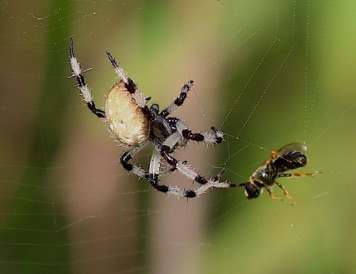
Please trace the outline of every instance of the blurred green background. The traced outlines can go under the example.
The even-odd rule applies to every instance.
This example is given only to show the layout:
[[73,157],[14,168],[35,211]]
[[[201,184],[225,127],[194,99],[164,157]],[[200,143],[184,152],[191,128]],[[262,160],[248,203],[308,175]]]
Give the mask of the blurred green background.
[[[356,206],[355,167],[356,61],[355,47],[356,3],[349,1],[224,1],[52,1],[14,1],[0,3],[0,77],[3,84],[0,94],[0,273],[356,273],[356,222],[354,216]],[[176,98],[183,83],[190,78],[195,81],[194,88],[185,104],[176,114],[187,122],[194,131],[206,131],[213,125],[226,132],[226,142],[213,148],[191,144],[177,153],[177,157],[189,163],[207,176],[213,176],[226,164],[225,178],[233,182],[245,182],[254,170],[270,155],[270,150],[295,141],[307,144],[309,163],[304,172],[321,171],[321,175],[312,178],[284,179],[279,180],[298,201],[293,208],[288,201],[280,202],[271,200],[266,194],[253,201],[246,201],[242,189],[215,190],[199,198],[188,201],[165,196],[155,191],[145,182],[127,174],[119,164],[119,156],[124,150],[113,141],[102,122],[88,111],[78,95],[74,79],[66,79],[70,73],[67,42],[73,36],[77,56],[83,68],[94,68],[85,74],[98,106],[102,104],[106,93],[115,82],[115,74],[104,53],[109,50],[124,69],[139,85],[144,94],[163,107]],[[163,177],[164,183],[188,188],[192,185],[178,174]],[[147,149],[134,160],[146,166],[151,153]],[[277,187],[274,194],[283,196]]]

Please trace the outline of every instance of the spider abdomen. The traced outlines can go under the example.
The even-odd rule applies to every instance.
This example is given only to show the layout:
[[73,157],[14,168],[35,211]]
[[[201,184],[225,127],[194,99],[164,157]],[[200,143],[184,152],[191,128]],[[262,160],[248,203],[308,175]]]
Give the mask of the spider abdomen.
[[108,93],[105,103],[105,109],[106,121],[114,137],[124,144],[130,146],[136,146],[147,140],[149,136],[149,122],[143,112],[127,89],[122,81],[120,81]]

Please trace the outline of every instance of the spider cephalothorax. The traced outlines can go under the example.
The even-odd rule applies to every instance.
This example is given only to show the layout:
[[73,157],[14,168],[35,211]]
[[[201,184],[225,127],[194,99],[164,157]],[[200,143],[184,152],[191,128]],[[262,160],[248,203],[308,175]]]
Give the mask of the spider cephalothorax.
[[[160,111],[158,104],[152,104],[150,108],[146,105],[151,98],[145,98],[132,79],[128,78],[124,72],[118,65],[114,58],[107,52],[108,57],[117,74],[121,80],[113,86],[106,97],[104,110],[96,108],[90,90],[85,81],[81,67],[74,53],[73,40],[69,39],[69,54],[72,71],[71,77],[76,77],[78,86],[82,96],[88,107],[96,116],[103,119],[107,123],[112,134],[121,143],[129,149],[121,155],[120,162],[124,168],[140,177],[147,179],[152,186],[159,191],[164,192],[179,197],[183,197],[192,198],[201,195],[211,188],[228,188],[232,186],[228,182],[220,181],[220,175],[210,179],[208,179],[194,171],[187,165],[185,161],[180,161],[174,158],[171,154],[178,148],[185,145],[189,140],[211,144],[217,144],[224,141],[223,132],[212,126],[212,133],[193,133],[181,119],[168,116],[183,104],[189,91],[193,85],[193,81],[187,81],[183,86],[179,95],[171,105]],[[193,190],[186,190],[175,187],[158,184],[161,171],[161,165],[162,159],[171,166],[171,170],[177,170],[190,179],[201,184],[201,186]],[[151,158],[148,172],[140,167],[130,163],[130,160],[149,143],[153,143],[154,149]]]

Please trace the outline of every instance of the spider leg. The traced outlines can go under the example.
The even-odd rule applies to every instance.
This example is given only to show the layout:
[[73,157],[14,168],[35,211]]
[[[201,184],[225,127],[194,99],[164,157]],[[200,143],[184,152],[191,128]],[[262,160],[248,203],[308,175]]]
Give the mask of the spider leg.
[[190,169],[185,169],[186,165],[172,157],[170,154],[172,152],[172,148],[174,148],[181,138],[181,136],[179,132],[175,132],[166,139],[160,149],[160,154],[166,162],[170,165],[171,165],[173,170],[177,170],[183,174],[187,177],[202,184],[206,184],[206,179]]
[[[148,173],[144,173],[142,177],[146,178],[149,181],[150,185],[158,191],[172,195],[178,197],[178,198],[183,197],[190,197],[192,190],[184,190],[180,189],[177,187],[173,187],[165,185],[159,184],[160,169],[162,156],[161,155],[157,147],[155,145],[155,148],[152,154],[149,167],[149,171]],[[167,172],[172,172],[175,170],[173,169],[172,169]]]
[[[228,188],[245,186],[246,183],[232,184],[225,181],[221,182],[220,179],[225,171],[225,168],[220,171],[216,176],[210,179],[206,179],[194,171],[186,165],[186,161],[179,161],[169,155],[171,148],[167,145],[162,146],[156,143],[155,148],[152,154],[148,173],[141,168],[136,167],[140,174],[133,171],[135,174],[145,178],[148,180],[152,187],[161,192],[180,198],[180,197],[191,198],[197,197],[205,193],[210,189],[215,188]],[[198,188],[185,190],[175,186],[170,186],[159,184],[160,170],[161,162],[162,158],[173,167],[167,171],[170,172],[177,170],[187,177],[201,184]],[[127,162],[132,158],[132,156],[140,150],[133,148],[131,152],[127,152],[121,157],[124,168],[131,171],[135,169],[132,165]],[[174,132],[164,143],[168,142],[174,147],[181,137],[178,132]]]
[[222,143],[224,140],[224,133],[216,128],[214,127],[210,127],[213,131],[212,133],[206,132],[208,133],[193,133],[187,126],[183,121],[177,118],[168,118],[168,119],[173,126],[181,136],[188,140],[196,141],[199,142],[203,142],[209,145],[209,144],[213,144]]
[[158,184],[160,172],[161,162],[162,157],[157,149],[156,145],[153,151],[150,162],[149,167],[149,172],[147,178],[151,185],[153,187],[157,190],[164,193],[170,192],[171,187],[164,185],[162,185]]
[[169,154],[170,148],[169,146],[162,146],[161,151],[161,155],[165,161],[176,169],[185,176],[190,179],[202,185],[197,188],[189,190],[182,190],[176,187],[168,187],[167,193],[175,196],[180,197],[192,198],[197,197],[205,193],[212,188],[228,188],[240,186],[240,184],[232,184],[226,181],[220,181],[221,176],[224,171],[220,171],[217,176],[207,180],[204,176],[200,175],[188,166],[183,162],[179,161],[173,157]]
[[193,85],[193,81],[191,80],[190,80],[186,82],[181,89],[180,95],[176,98],[174,102],[166,108],[160,113],[160,116],[164,118],[171,114],[173,112],[184,103],[185,99],[187,98],[187,94]]
[[153,118],[147,106],[147,102],[150,100],[150,96],[149,98],[145,98],[141,91],[138,90],[137,86],[133,80],[126,75],[122,68],[118,65],[116,61],[109,52],[106,52],[107,55],[118,76],[121,78],[125,85],[125,86],[129,92],[136,102],[136,103],[142,110],[145,115],[149,120],[153,120]]
[[93,98],[91,94],[90,89],[86,83],[85,80],[84,76],[81,74],[91,69],[82,70],[78,61],[75,55],[73,43],[73,39],[71,37],[69,40],[69,52],[70,64],[72,69],[72,73],[69,77],[69,78],[74,77],[76,77],[77,81],[77,85],[85,102],[86,102],[88,107],[97,117],[101,118],[105,118],[105,113],[102,109],[97,109],[93,100]]
[[144,97],[144,95],[138,90],[137,86],[134,82],[133,80],[128,77],[127,76],[121,67],[119,67],[119,66],[114,58],[109,52],[106,52],[108,57],[118,76],[121,78],[125,85],[127,89],[135,100],[138,106],[142,108],[147,108],[146,103],[147,103],[149,99]]
[[[231,184],[227,182],[223,182],[219,181],[220,177],[223,172],[219,172],[219,174],[213,178],[208,180],[205,179],[206,183],[202,185],[195,189],[187,189],[189,190],[181,189],[177,186],[171,187],[173,186],[162,185],[158,184],[159,173],[155,173],[149,174],[148,179],[151,185],[157,190],[179,198],[183,197],[188,198],[194,198],[204,194],[210,189],[215,188],[227,188],[239,186],[243,186],[245,184]],[[202,178],[204,178],[199,175],[193,173],[195,172],[191,170],[185,173],[190,174],[194,176],[199,176]],[[180,161],[176,168],[180,171],[180,167],[186,163]],[[159,154],[155,154],[159,156],[152,156],[155,157],[162,156]],[[183,171],[182,173],[186,175]]]
[[145,142],[139,146],[132,147],[121,155],[120,160],[121,165],[128,171],[133,173],[139,177],[142,178],[148,178],[148,172],[143,169],[143,168],[133,164],[129,163],[129,162],[134,156],[136,154],[149,144],[149,141],[147,141]]
[[152,156],[150,161],[149,172],[145,171],[143,168],[136,165],[130,164],[129,162],[134,156],[136,154],[149,144],[148,140],[147,142],[138,147],[133,147],[127,151],[121,156],[120,161],[122,165],[126,170],[135,174],[140,178],[144,178],[148,180],[152,187],[161,192],[165,193],[170,191],[170,189],[177,189],[175,188],[171,188],[165,185],[159,185],[158,183],[160,172],[161,159],[161,155],[158,153],[156,149],[153,151]]
[[[210,127],[213,131],[213,133],[193,133],[192,131],[187,128],[183,129],[181,132],[182,136],[187,139],[190,140],[201,142],[205,142],[207,144],[211,144],[222,143],[224,140],[223,136],[223,132],[214,127]],[[179,126],[176,127],[179,128]]]

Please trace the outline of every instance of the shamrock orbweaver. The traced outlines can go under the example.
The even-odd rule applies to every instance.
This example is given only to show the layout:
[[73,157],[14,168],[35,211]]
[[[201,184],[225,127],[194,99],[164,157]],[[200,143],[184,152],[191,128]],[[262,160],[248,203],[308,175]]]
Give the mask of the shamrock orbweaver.
[[[179,161],[171,155],[177,149],[185,145],[190,141],[203,142],[207,144],[218,144],[224,141],[223,132],[212,126],[212,133],[193,133],[182,120],[176,117],[169,117],[175,110],[183,104],[193,84],[192,80],[187,81],[182,87],[179,95],[171,105],[161,111],[158,104],[154,103],[149,108],[147,104],[150,98],[145,98],[132,79],[128,78],[108,51],[107,57],[121,80],[112,87],[106,97],[104,110],[97,108],[83,74],[86,70],[82,70],[74,52],[73,39],[69,39],[69,55],[72,72],[69,78],[76,77],[79,90],[90,111],[107,123],[113,136],[128,148],[120,157],[121,164],[126,170],[135,174],[140,178],[144,178],[157,190],[178,197],[194,198],[203,194],[211,188],[227,188],[236,186],[225,181],[219,181],[223,171],[213,178],[208,179],[196,172],[187,165],[185,161]],[[162,159],[171,166],[170,172],[176,170],[189,179],[199,183],[200,187],[189,190],[181,189],[175,186],[170,186],[159,184]],[[131,159],[151,142],[154,148],[151,158],[148,171],[130,162]]]

